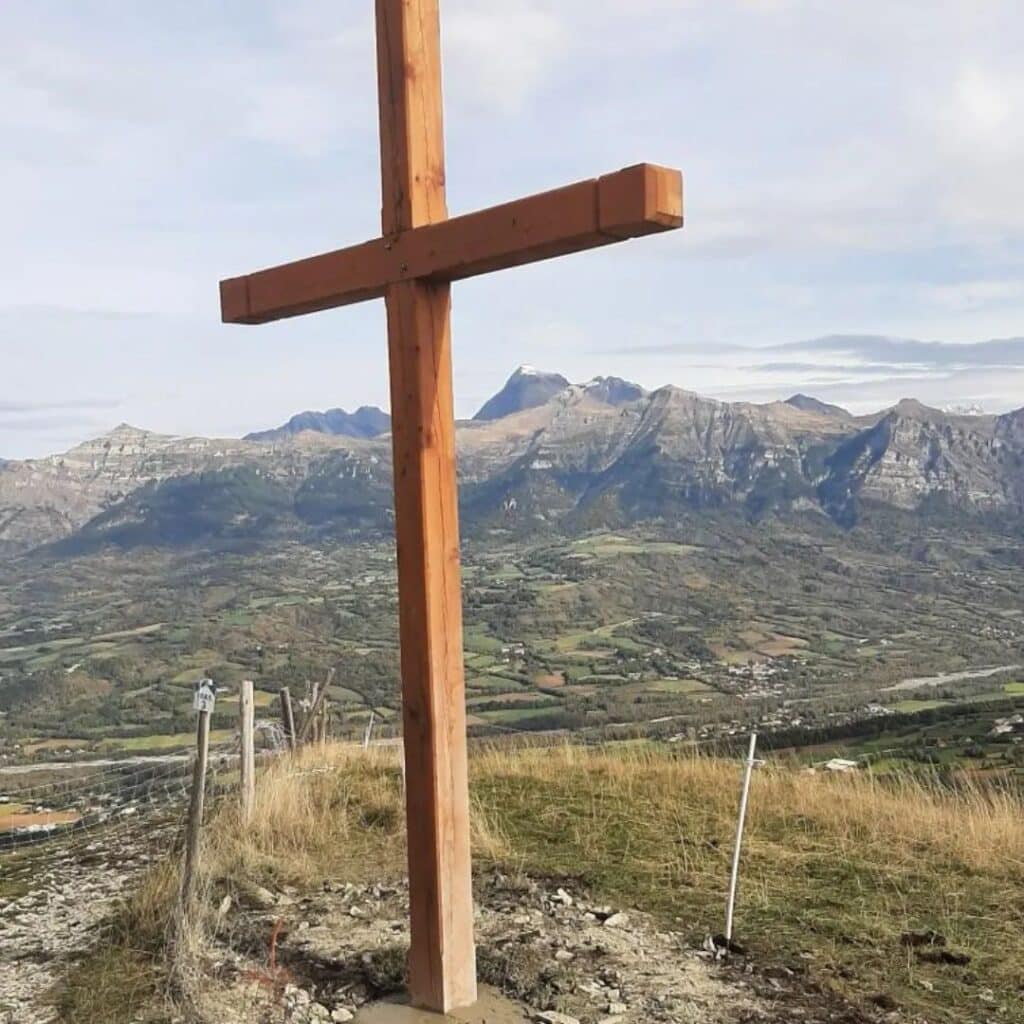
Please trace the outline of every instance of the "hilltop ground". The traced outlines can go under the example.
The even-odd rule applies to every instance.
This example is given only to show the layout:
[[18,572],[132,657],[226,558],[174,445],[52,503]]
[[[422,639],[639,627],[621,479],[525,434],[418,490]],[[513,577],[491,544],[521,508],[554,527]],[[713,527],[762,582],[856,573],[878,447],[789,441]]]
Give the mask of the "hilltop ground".
[[[919,779],[810,775],[783,764],[768,765],[755,776],[736,936],[747,951],[720,964],[701,954],[706,936],[721,929],[739,774],[736,762],[675,756],[662,747],[479,752],[471,760],[481,976],[520,1001],[533,1019],[596,1021],[766,1021],[923,1022],[1024,1021],[1021,883],[1024,879],[1024,816],[1019,795],[979,784],[950,789]],[[399,988],[405,951],[401,774],[390,756],[337,747],[307,751],[298,762],[281,762],[261,777],[255,824],[243,829],[228,801],[210,823],[205,863],[206,938],[194,966],[196,1005],[206,1020],[288,1021],[343,1020],[365,999]],[[102,1024],[167,1020],[163,936],[174,880],[170,858],[113,919],[103,942],[73,970],[54,996],[62,1019]]]

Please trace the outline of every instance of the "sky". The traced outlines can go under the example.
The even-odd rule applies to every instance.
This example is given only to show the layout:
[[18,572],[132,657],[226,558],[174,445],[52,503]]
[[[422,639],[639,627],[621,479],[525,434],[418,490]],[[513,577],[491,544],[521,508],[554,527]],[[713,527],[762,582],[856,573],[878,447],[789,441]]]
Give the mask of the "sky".
[[[470,416],[520,362],[560,371],[576,381],[613,373],[650,387],[673,384],[719,398],[769,401],[801,390],[867,412],[911,395],[933,405],[975,404],[993,413],[1024,405],[1024,19],[1016,0],[441,0],[450,212],[460,213],[647,161],[681,167],[687,183],[685,229],[457,284],[454,292],[453,343],[457,413]],[[379,301],[261,327],[220,325],[217,280],[379,235],[379,187],[372,3],[368,0],[230,0],[214,4],[112,0],[4,0],[0,14],[0,459],[57,452],[123,422],[163,432],[231,436],[276,425],[302,409],[388,403],[384,314]]]

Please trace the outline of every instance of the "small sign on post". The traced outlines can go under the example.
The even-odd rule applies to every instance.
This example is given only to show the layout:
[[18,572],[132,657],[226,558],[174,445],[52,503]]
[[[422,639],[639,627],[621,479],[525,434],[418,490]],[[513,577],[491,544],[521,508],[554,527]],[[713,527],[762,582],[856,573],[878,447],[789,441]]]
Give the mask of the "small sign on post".
[[211,679],[205,678],[198,681],[196,685],[193,702],[193,710],[197,712],[205,712],[211,715],[214,711],[216,686]]

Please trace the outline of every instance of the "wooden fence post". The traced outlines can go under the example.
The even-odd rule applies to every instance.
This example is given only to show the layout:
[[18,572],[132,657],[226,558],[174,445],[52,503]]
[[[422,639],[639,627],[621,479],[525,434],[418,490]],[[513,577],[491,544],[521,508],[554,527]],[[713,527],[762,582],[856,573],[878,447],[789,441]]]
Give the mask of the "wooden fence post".
[[287,744],[290,750],[294,752],[296,745],[296,735],[294,717],[290,691],[288,687],[282,687],[279,692],[281,706],[283,726]]
[[194,913],[196,876],[198,868],[208,760],[210,719],[214,704],[214,686],[211,680],[202,680],[197,687],[193,706],[198,711],[197,730],[197,744],[186,829],[186,840],[177,911],[171,943],[171,958],[172,980],[178,986],[190,951],[190,926]]
[[306,741],[310,743],[315,744],[318,738],[319,724],[319,707],[322,698],[319,683],[314,683],[312,689],[312,702],[310,708],[308,720],[309,726],[308,731],[305,727],[303,731]]
[[298,735],[298,744],[303,745],[310,739],[319,711],[321,702],[326,698],[327,690],[330,685],[335,670],[331,668],[328,673],[327,679],[324,685],[318,689],[314,703],[306,716]]
[[241,750],[240,755],[240,802],[243,822],[248,823],[252,817],[255,800],[254,720],[254,685],[252,680],[243,680],[240,685],[239,697],[240,731]]

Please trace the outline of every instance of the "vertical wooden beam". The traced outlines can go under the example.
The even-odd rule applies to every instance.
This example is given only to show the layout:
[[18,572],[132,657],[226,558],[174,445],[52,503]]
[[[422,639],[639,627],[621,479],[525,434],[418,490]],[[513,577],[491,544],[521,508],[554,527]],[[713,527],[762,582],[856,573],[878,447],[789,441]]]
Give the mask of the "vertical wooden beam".
[[303,735],[307,738],[309,743],[315,744],[317,740],[319,723],[319,708],[322,695],[318,683],[314,683],[312,691],[312,704],[305,723],[304,724]]
[[382,185],[382,231],[385,238],[398,232],[447,219],[441,81],[440,33],[438,0],[376,0],[376,17]]
[[196,887],[201,851],[201,832],[203,819],[210,730],[210,710],[199,710],[197,719],[196,750],[186,829],[184,858],[180,880],[177,906],[171,924],[167,957],[168,961],[170,990],[179,999],[187,992],[195,964],[194,959],[198,946],[196,925],[198,909]]
[[[477,999],[473,926],[460,576],[450,338],[450,286],[411,280],[388,286],[386,297],[388,323],[405,755],[408,766],[407,804],[411,944],[409,966],[410,996],[414,1005],[441,1012],[471,1005]],[[376,0],[384,236],[446,219],[438,0]]]
[[332,667],[328,672],[326,681],[322,686],[314,684],[312,704],[304,720],[298,736],[297,744],[301,746],[311,740],[315,740],[318,734],[316,729],[319,719],[320,705],[326,698],[328,689],[334,676],[335,671]]
[[200,855],[201,831],[204,811],[206,776],[208,760],[210,722],[210,712],[206,710],[198,711],[196,749],[186,829],[185,853],[179,892],[179,914],[181,927],[185,928],[194,908],[195,892],[195,881]]
[[247,824],[252,818],[255,801],[254,719],[254,685],[252,680],[243,680],[240,685],[239,698],[240,732],[240,802],[242,818]]
[[283,687],[279,692],[281,705],[283,729],[287,745],[290,751],[294,752],[296,745],[296,737],[294,715],[289,687]]

